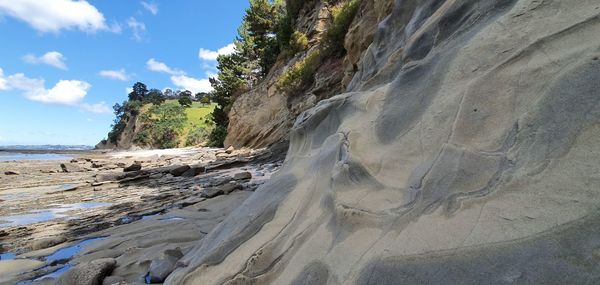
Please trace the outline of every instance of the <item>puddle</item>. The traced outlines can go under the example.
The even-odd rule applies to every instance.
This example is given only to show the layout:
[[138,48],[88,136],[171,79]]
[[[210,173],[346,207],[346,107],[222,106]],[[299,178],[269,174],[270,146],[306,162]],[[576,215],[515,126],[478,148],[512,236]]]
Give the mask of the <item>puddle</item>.
[[57,270],[50,273],[42,276],[33,280],[34,282],[41,281],[47,279],[56,279],[69,270],[72,266],[73,265],[67,264],[66,265]]
[[10,260],[15,259],[16,255],[14,253],[6,252],[8,253],[4,253],[0,254],[0,260]]
[[162,221],[178,221],[185,220],[185,218],[179,217],[169,217],[160,219],[158,220]]
[[111,203],[93,202],[85,202],[76,204],[60,205],[55,208],[40,210],[35,210],[30,213],[26,214],[10,216],[0,216],[1,223],[0,224],[0,228],[4,228],[9,227],[26,225],[48,221],[59,218],[64,218],[69,217],[65,213],[70,211],[84,209],[88,209],[100,207],[104,207],[112,205]]
[[66,247],[58,250],[54,253],[50,255],[45,257],[44,260],[50,262],[55,261],[66,260],[71,258],[82,250],[86,246],[94,242],[104,239],[104,237],[99,237],[97,238],[93,238],[84,240],[72,246]]
[[73,158],[73,156],[69,155],[50,153],[42,153],[38,154],[32,153],[5,152],[0,152],[0,161],[10,161],[33,160],[42,160],[46,161],[51,160],[69,160]]

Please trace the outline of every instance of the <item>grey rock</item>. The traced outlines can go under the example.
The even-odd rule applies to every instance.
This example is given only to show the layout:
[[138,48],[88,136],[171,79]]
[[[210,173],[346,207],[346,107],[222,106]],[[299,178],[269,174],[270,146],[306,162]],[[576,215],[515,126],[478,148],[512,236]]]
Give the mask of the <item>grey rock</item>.
[[177,261],[183,257],[183,254],[179,248],[171,250],[165,250],[160,258],[151,261],[148,274],[148,278],[151,283],[162,283],[167,277],[177,266]]
[[61,285],[98,285],[102,284],[104,277],[110,274],[116,265],[117,261],[113,258],[105,258],[99,259],[93,261],[80,264],[71,269],[64,274],[57,280],[56,284]]
[[183,174],[191,168],[189,165],[183,165],[175,168],[171,169],[169,173],[174,176],[177,177],[181,176]]
[[239,173],[236,173],[233,178],[235,179],[233,180],[241,180],[250,179],[252,178],[252,174],[249,172],[243,172]]
[[114,285],[127,284],[125,278],[118,276],[109,276],[103,279],[105,280],[102,281],[102,285]]
[[205,167],[201,166],[193,166],[181,175],[183,177],[187,177],[189,178],[194,177],[205,172]]
[[126,172],[138,171],[142,169],[142,167],[141,163],[136,163],[138,162],[134,163],[129,166],[124,168],[123,171]]
[[81,172],[82,170],[82,168],[74,164],[70,163],[61,163],[60,166],[62,170],[64,173],[68,173]]
[[66,241],[67,239],[63,236],[55,236],[57,237],[52,237],[44,238],[37,240],[34,241],[31,246],[32,250],[38,250],[48,248],[62,243]]

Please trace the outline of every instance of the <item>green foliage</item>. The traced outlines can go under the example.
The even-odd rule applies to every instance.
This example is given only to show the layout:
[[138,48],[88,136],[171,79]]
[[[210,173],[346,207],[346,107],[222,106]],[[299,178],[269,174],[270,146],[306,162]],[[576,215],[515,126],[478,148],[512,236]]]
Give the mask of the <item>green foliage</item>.
[[210,98],[207,96],[205,96],[200,99],[200,103],[204,105],[209,105],[211,102]]
[[322,49],[327,55],[334,56],[342,56],[345,52],[344,45],[344,41],[349,28],[357,13],[360,5],[360,0],[349,0],[340,7],[335,7],[332,12],[333,21],[325,33],[323,38]]
[[164,104],[160,105],[154,105],[146,112],[140,116],[139,121],[141,124],[141,130],[136,137],[136,142],[141,144],[150,145],[161,148],[172,148],[178,146],[178,137],[179,133],[183,128],[186,121],[186,116],[185,109],[181,106],[173,104]]
[[208,145],[214,147],[223,147],[224,145],[224,141],[227,135],[227,127],[225,126],[216,126],[212,131],[209,136],[208,139]]
[[140,82],[138,82],[133,85],[132,92],[130,92],[128,96],[129,101],[142,101],[147,96],[148,92],[147,86]]
[[319,66],[321,59],[321,55],[320,51],[315,51],[306,56],[305,58],[297,62],[284,73],[279,79],[276,84],[277,89],[290,95],[296,95],[303,90],[314,81],[314,76]]
[[196,128],[191,130],[188,134],[185,142],[185,146],[196,146],[200,145],[208,140],[208,137],[210,133],[207,129],[203,128]]
[[186,107],[191,107],[192,105],[191,94],[192,94],[191,92],[186,90],[186,91],[181,92],[179,95],[178,101],[181,106]]
[[290,39],[289,46],[290,53],[294,55],[299,52],[304,51],[308,48],[309,42],[308,38],[307,38],[306,34],[303,33],[298,31],[296,31],[291,35]]
[[165,102],[165,97],[162,91],[157,89],[151,89],[149,91],[145,101],[149,103],[151,103],[155,105],[159,105]]

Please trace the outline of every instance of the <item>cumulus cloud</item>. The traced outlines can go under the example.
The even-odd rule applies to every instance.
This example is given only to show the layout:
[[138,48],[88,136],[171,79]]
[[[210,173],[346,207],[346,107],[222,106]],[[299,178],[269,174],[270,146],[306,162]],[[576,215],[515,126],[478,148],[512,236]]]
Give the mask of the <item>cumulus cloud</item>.
[[50,51],[41,56],[38,57],[32,54],[27,54],[22,58],[26,63],[33,64],[44,64],[52,66],[64,70],[68,70],[65,62],[66,58],[59,52],[55,51]]
[[129,76],[124,69],[121,69],[117,70],[103,70],[98,73],[102,77],[115,80],[125,81],[129,80]]
[[42,1],[38,0],[2,0],[0,3],[0,14],[12,17],[20,20],[28,24],[33,28],[44,33],[48,32],[57,33],[64,29],[70,30],[77,29],[86,32],[95,32],[101,30],[110,30],[105,21],[103,14],[94,6],[84,0],[46,0]]
[[153,58],[150,58],[146,63],[146,67],[150,70],[156,72],[166,73],[172,75],[182,75],[186,73],[180,70],[174,69],[170,67],[164,63],[158,61]]
[[177,87],[181,89],[185,89],[194,92],[192,93],[204,92],[208,92],[212,90],[212,88],[208,79],[208,78],[203,79],[199,79],[189,76],[183,71],[169,67],[167,64],[158,61],[152,58],[146,62],[146,68],[152,71],[169,74],[171,82]]
[[83,111],[98,114],[107,114],[112,113],[112,110],[104,101],[94,104],[83,103],[79,105],[80,109]]
[[218,56],[221,55],[227,55],[232,54],[235,50],[235,45],[232,43],[215,51],[210,50],[202,48],[199,49],[198,57],[202,60],[213,61],[217,60]]
[[158,13],[158,6],[157,4],[153,2],[149,3],[144,1],[141,1],[141,5],[148,11],[152,14],[155,15],[159,14]]
[[45,89],[45,80],[40,78],[29,78],[22,73],[18,73],[8,76],[4,76],[3,70],[0,68],[0,91],[15,90],[21,91],[24,97],[32,101],[48,104],[71,106],[77,107],[84,111],[96,113],[111,113],[110,108],[103,102],[95,104],[89,104],[82,102],[92,85],[84,81],[74,80],[60,80],[50,89]]
[[130,17],[127,22],[128,27],[132,30],[134,40],[141,41],[143,38],[143,36],[146,31],[146,27],[144,23],[139,21],[133,17]]
[[203,92],[208,92],[213,91],[209,79],[198,79],[184,75],[177,75],[169,77],[174,85],[182,89],[188,90],[194,93]]

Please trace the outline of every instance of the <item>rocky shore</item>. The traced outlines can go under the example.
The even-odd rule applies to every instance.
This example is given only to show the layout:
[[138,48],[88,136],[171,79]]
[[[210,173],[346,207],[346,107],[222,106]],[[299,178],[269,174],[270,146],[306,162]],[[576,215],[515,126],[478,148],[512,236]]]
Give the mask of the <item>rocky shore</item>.
[[215,149],[203,148],[160,151],[143,151],[108,153],[104,152],[90,152],[81,154],[69,161],[18,161],[0,162],[0,254],[0,284],[113,284],[162,283],[171,272],[179,266],[178,261],[184,255],[231,212],[244,202],[256,188],[270,178],[281,166],[282,156],[265,149],[258,150],[242,149]]

